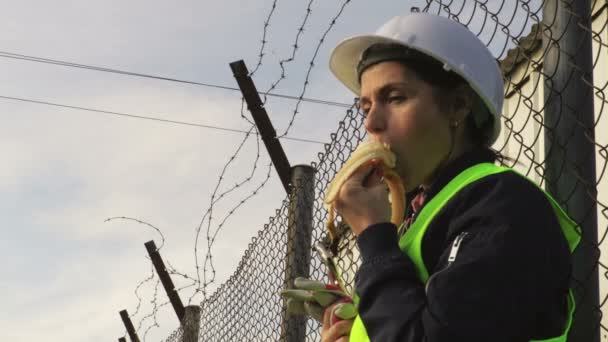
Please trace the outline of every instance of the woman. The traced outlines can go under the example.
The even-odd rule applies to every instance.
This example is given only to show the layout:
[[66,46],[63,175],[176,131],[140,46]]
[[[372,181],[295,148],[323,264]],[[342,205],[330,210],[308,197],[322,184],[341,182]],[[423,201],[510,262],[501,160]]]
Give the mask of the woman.
[[353,37],[340,43],[331,54],[330,67],[336,77],[359,96],[369,138],[390,145],[397,158],[396,169],[409,193],[416,194],[407,221],[399,228],[386,221],[390,209],[382,176],[370,166],[353,175],[340,190],[335,207],[353,230],[363,261],[356,277],[359,317],[353,321],[341,321],[330,326],[327,309],[321,335],[323,341],[390,341],[526,341],[537,340],[566,341],[574,303],[569,291],[572,251],[580,240],[576,226],[546,193],[524,177],[509,169],[493,166],[497,156],[490,148],[500,133],[500,114],[503,98],[503,81],[495,60],[482,42],[462,25],[448,19],[424,13],[414,13],[389,20],[375,35]]

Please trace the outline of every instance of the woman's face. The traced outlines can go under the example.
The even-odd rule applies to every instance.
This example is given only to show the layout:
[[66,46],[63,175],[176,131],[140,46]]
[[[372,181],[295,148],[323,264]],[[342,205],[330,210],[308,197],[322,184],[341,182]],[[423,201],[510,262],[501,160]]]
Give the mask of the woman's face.
[[397,157],[397,171],[402,178],[407,191],[411,191],[421,184],[427,185],[431,182],[438,165],[448,156],[451,143],[450,115],[442,111],[432,86],[419,78],[413,71],[399,62],[388,61],[376,64],[365,70],[361,79],[361,93],[360,102],[361,110],[366,114],[365,126],[371,140],[388,143]]

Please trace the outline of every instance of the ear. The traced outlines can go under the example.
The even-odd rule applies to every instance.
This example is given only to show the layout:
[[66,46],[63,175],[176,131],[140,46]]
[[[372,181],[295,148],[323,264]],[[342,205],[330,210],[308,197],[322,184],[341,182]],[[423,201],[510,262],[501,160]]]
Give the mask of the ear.
[[451,110],[449,114],[451,122],[456,123],[464,123],[465,119],[471,112],[473,108],[474,97],[474,93],[468,84],[463,84],[453,89],[451,99]]

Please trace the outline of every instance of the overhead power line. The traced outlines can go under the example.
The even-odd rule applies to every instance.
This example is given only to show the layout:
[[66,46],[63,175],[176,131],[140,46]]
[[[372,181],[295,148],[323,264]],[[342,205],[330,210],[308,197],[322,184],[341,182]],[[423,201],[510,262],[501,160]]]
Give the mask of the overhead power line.
[[[0,51],[0,57],[54,65],[111,73],[137,77],[153,79],[179,83],[215,88],[240,92],[240,89],[233,87],[212,84],[166,77],[128,71],[116,69],[76,63],[27,55],[11,53],[11,52]],[[259,93],[263,95],[318,104],[349,108],[353,105],[337,102],[318,99],[308,98],[272,93]]]
[[[172,124],[190,126],[202,128],[246,134],[253,134],[258,135],[258,133],[242,130],[218,126],[201,124],[167,119],[133,114],[91,108],[78,106],[69,105],[50,102],[30,99],[7,96],[0,95],[0,99],[24,102],[50,106],[64,108],[79,110],[103,114],[139,119],[148,120]],[[279,137],[282,139],[319,144],[325,144],[324,142],[307,139],[304,139],[292,137]]]

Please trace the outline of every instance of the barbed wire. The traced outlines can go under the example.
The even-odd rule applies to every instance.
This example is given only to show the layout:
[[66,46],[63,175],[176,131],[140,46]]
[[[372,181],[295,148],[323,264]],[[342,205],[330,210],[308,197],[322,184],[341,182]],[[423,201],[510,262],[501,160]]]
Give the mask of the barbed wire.
[[136,332],[140,332],[145,321],[150,318],[155,314],[156,306],[156,302],[158,291],[158,287],[160,283],[160,279],[157,279],[156,283],[155,283],[154,287],[153,298],[148,302],[154,305],[151,312],[149,314],[143,315],[141,319],[138,321],[137,325]]
[[[209,207],[201,219],[196,231],[194,251],[195,265],[197,277],[196,288],[192,295],[189,298],[188,302],[191,303],[198,293],[202,294],[203,300],[207,298],[207,287],[215,281],[216,272],[213,264],[212,251],[212,247],[215,241],[215,238],[226,220],[230,216],[253,195],[257,194],[257,188],[251,195],[240,201],[239,205],[231,210],[228,215],[224,218],[211,237],[211,227],[213,219],[213,209],[216,204],[224,198],[224,196],[234,191],[249,182],[250,182],[258,167],[258,162],[260,158],[260,143],[259,134],[256,134],[256,155],[250,175],[227,190],[218,196],[217,193],[228,169],[231,164],[238,158],[239,154],[249,137],[249,133],[247,133],[225,165],[222,170],[210,199],[210,203]],[[264,50],[267,44],[267,36],[270,23],[277,6],[277,0],[274,0],[270,10],[264,22],[262,37],[258,57],[258,62],[248,76],[253,77],[262,65],[262,62],[265,54]],[[201,276],[198,252],[198,245],[200,237],[200,233],[205,220],[207,220],[206,241],[207,245],[207,249],[203,265],[203,278],[201,282]],[[253,121],[245,116],[244,110],[245,106],[245,98],[241,97],[240,117],[251,125],[249,132],[253,130],[257,131],[257,127]],[[270,179],[271,168],[269,167],[267,176],[262,183],[262,187]],[[207,266],[211,267],[211,276],[207,275],[208,270]]]
[[[209,240],[209,246],[208,263],[212,269],[213,275],[211,282],[213,282],[215,278],[215,269],[213,266],[211,248],[217,237],[217,235],[224,225],[228,218],[234,215],[236,211],[250,199],[254,196],[256,196],[260,190],[264,187],[270,178],[271,171],[273,170],[270,164],[265,178],[260,185],[247,196],[239,202],[236,206],[231,209],[227,215],[223,218],[221,222],[213,233],[213,236]],[[212,234],[208,231],[208,237]]]
[[[239,145],[234,153],[225,165],[221,173],[211,198],[211,203],[209,208],[202,218],[200,223],[196,230],[195,247],[195,261],[197,274],[196,278],[191,277],[184,273],[177,270],[170,264],[167,268],[170,274],[174,274],[190,281],[191,283],[183,287],[178,289],[178,292],[183,289],[191,287],[196,287],[194,292],[189,300],[190,304],[199,291],[203,293],[203,298],[206,298],[206,288],[215,280],[215,269],[213,265],[212,251],[211,250],[219,232],[229,218],[243,205],[250,199],[257,194],[260,189],[269,181],[272,163],[268,165],[268,171],[265,178],[260,185],[228,212],[214,232],[211,232],[211,223],[213,219],[213,208],[215,204],[229,194],[251,180],[255,174],[260,156],[259,138],[256,139],[257,149],[255,161],[250,175],[242,181],[236,184],[231,188],[218,195],[220,186],[230,165],[235,161],[254,128],[257,134],[257,129],[253,122],[244,117],[244,102],[242,99],[241,113],[241,117],[245,118],[252,125]],[[198,244],[200,231],[206,218],[208,218],[207,233],[207,253],[204,266],[203,278],[201,281],[198,251]],[[274,1],[271,11],[265,21],[262,43],[259,56],[260,58],[257,66],[250,75],[251,77],[262,64],[262,60],[264,55],[264,48],[267,42],[266,39],[267,31],[272,15],[276,8],[276,1]],[[154,322],[145,330],[144,339],[149,331],[154,327],[158,327],[156,320],[156,313],[158,309],[156,301],[158,282],[157,284],[152,302],[154,306],[151,313],[143,317],[140,321],[138,328],[139,332],[144,321],[150,317],[154,317]],[[212,275],[211,279],[207,279],[207,265],[211,268]],[[138,286],[138,288],[144,284],[147,280],[143,280]],[[270,93],[270,90],[264,93],[265,97]],[[296,38],[296,43],[299,38],[300,32]],[[140,220],[133,219],[136,221],[142,223]],[[293,55],[295,56],[295,47]]]
[[150,318],[153,320],[148,326],[145,330],[143,336],[143,341],[145,342],[147,335],[152,328],[156,327],[157,328],[161,326],[158,324],[156,316],[159,308],[157,303],[158,297],[158,290],[160,283],[160,279],[158,279],[155,285],[154,290],[153,298],[150,302],[152,305],[152,311],[150,314],[143,316],[138,325],[137,332],[139,332],[142,326],[144,321]]
[[[141,330],[144,321],[152,317],[154,322],[146,328],[143,337],[144,342],[148,333],[154,327],[158,328],[160,326],[157,321],[156,315],[160,307],[162,307],[169,303],[169,301],[159,306],[157,305],[158,289],[160,282],[160,278],[156,277],[157,279],[154,289],[154,293],[153,298],[150,303],[153,305],[152,310],[149,314],[143,316],[138,323],[137,332]],[[150,228],[157,232],[161,239],[160,245],[156,248],[158,252],[164,247],[165,241],[165,237],[160,228],[157,227],[143,220],[131,217],[121,216],[116,216],[105,219],[104,223],[120,220],[121,221],[130,221]],[[151,261],[150,257],[146,255],[145,258],[150,262],[151,272],[149,276],[145,278],[137,284],[134,293],[137,299],[137,302],[135,310],[130,316],[131,319],[135,319],[139,314],[142,304],[142,299],[140,296],[139,292],[144,285],[155,279],[155,271],[154,266]],[[126,331],[124,335],[126,336]]]
[[[130,318],[133,319],[138,316],[141,306],[142,302],[142,298],[140,297],[139,292],[142,287],[143,286],[153,280],[155,276],[155,272],[153,264],[150,261],[151,272],[150,276],[145,278],[137,284],[134,293],[137,299],[137,303],[134,311],[131,315],[130,313]],[[128,333],[126,328],[123,337],[127,338],[126,337]]]
[[[283,80],[287,77],[285,65],[290,63],[295,60],[296,54],[299,48],[299,40],[301,36],[304,32],[306,24],[312,12],[312,5],[315,0],[310,0],[307,6],[306,13],[302,22],[300,26],[297,30],[294,43],[292,44],[292,48],[291,56],[287,58],[283,59],[279,61],[279,65],[281,69],[281,73],[279,77],[274,81],[266,92],[264,92],[264,98],[263,103],[265,104],[267,101],[267,94],[272,92],[279,84]],[[261,65],[261,60],[260,60],[258,65]]]
[[147,226],[151,228],[158,233],[161,239],[160,247],[156,248],[160,251],[164,245],[165,243],[165,238],[161,230],[157,227],[145,221],[135,218],[123,216],[117,216],[115,217],[111,217],[104,220],[104,223],[111,222],[111,221],[120,220],[136,222],[136,223]]
[[262,36],[261,43],[258,55],[258,61],[254,69],[250,72],[249,77],[253,77],[258,70],[262,65],[263,57],[264,59],[265,54],[264,50],[267,44],[267,31],[274,13],[276,9],[277,5],[277,0],[273,0],[272,5],[267,17],[264,21],[263,33]]
[[[211,200],[211,205],[201,220],[202,223],[208,215],[207,223],[207,245],[208,247],[203,268],[203,279],[202,284],[199,280],[199,287],[189,299],[190,303],[193,298],[198,292],[202,292],[204,298],[206,298],[206,288],[214,282],[216,273],[213,263],[213,257],[211,248],[216,240],[218,234],[230,217],[249,200],[258,194],[270,179],[272,171],[272,162],[268,164],[268,170],[266,176],[254,190],[244,198],[239,201],[237,205],[232,208],[219,224],[213,233],[211,233],[212,212],[213,208],[217,201],[214,201],[216,192],[227,168],[231,161],[237,158],[242,146],[242,144],[232,156],[222,172]],[[271,91],[286,77],[284,64],[293,61],[299,47],[298,42],[312,10],[311,8],[313,1],[309,1],[302,24],[298,27],[292,51],[291,57],[280,61],[282,73],[267,92]],[[331,21],[316,47],[314,55],[309,65],[303,90],[300,96],[303,98],[307,86],[309,82],[309,77],[320,48],[328,34],[331,30],[349,2],[351,0],[346,0],[341,6],[339,11]],[[262,64],[263,66],[264,48],[268,42],[266,38],[271,19],[277,6],[275,0],[270,12],[265,20],[263,37],[259,55],[259,59],[255,69],[248,75],[251,77],[256,73]],[[254,161],[252,171],[253,172],[258,168],[259,154],[259,136],[256,136],[258,152]],[[251,120],[246,117],[244,113],[244,99],[242,99],[241,112],[241,117],[251,124],[253,124]],[[196,264],[197,270],[200,269],[198,262],[198,242],[196,242],[195,253]],[[230,191],[251,181],[252,177],[248,177],[241,183]],[[211,276],[207,278],[207,265],[209,265]],[[197,241],[200,234],[200,228],[197,228]],[[298,101],[294,115],[297,111],[297,107],[301,101]],[[292,118],[290,126],[294,123]]]
[[[139,294],[140,288],[149,282],[153,280],[155,276],[155,271],[154,266],[151,261],[150,263],[151,271],[150,276],[142,280],[136,287],[134,291],[134,293],[137,299],[137,304],[135,310],[131,315],[131,317],[136,317],[138,314],[141,307],[142,299]],[[148,259],[149,261],[149,257],[147,257]]]
[[[289,333],[284,331],[277,324],[281,320],[276,316],[283,312],[282,301],[278,294],[283,285],[282,272],[287,271],[284,259],[288,237],[285,232],[289,223],[288,214],[290,201],[287,197],[281,207],[249,245],[234,274],[201,304],[203,322],[200,340],[207,341],[241,340],[245,338],[258,341],[277,340]],[[365,135],[362,125],[362,117],[352,110],[349,110],[339,126],[338,132],[332,135],[332,145],[326,145],[326,152],[319,155],[319,164],[312,163],[320,177],[315,181],[315,197],[313,241],[321,241],[325,236],[324,224],[326,213],[321,200],[326,184],[349,154],[348,150],[354,149]],[[314,258],[311,262],[311,276],[317,279],[322,279],[326,276],[323,266]],[[308,337],[318,337],[318,330],[309,331]],[[309,327],[318,328],[318,324],[309,321]],[[170,336],[180,336],[179,330]],[[224,322],[232,322],[229,328]],[[240,308],[237,312],[229,308]],[[292,191],[298,191],[297,185]],[[352,280],[347,274],[347,279]]]
[[[172,275],[176,275],[183,279],[190,281],[192,282],[188,284],[177,288],[176,287],[176,291],[179,293],[183,290],[196,286],[198,281],[197,279],[187,274],[177,270],[175,267],[174,268],[168,260],[166,263],[166,268],[169,274]],[[189,305],[192,303],[188,303]]]
[[[247,195],[236,203],[212,230],[212,223],[214,219],[214,207],[229,194],[233,192],[252,180],[256,172],[260,158],[260,144],[259,135],[256,134],[256,155],[250,175],[227,190],[220,192],[220,190],[228,170],[241,153],[251,134],[255,131],[257,133],[257,129],[251,120],[244,115],[244,101],[242,101],[241,112],[241,117],[252,125],[224,166],[211,196],[209,207],[203,216],[196,230],[196,234],[194,251],[195,257],[196,276],[192,276],[178,270],[167,262],[167,269],[170,274],[178,276],[186,281],[186,285],[176,290],[179,292],[184,289],[195,288],[189,300],[189,304],[201,292],[204,301],[208,299],[207,289],[215,280],[216,273],[213,261],[213,253],[212,248],[222,229],[230,218],[248,201],[258,194],[263,187],[267,184],[271,176],[272,168],[272,163],[268,163],[268,169],[264,179]],[[291,56],[280,61],[281,75],[276,81],[272,82],[271,88],[263,94],[266,102],[266,95],[273,91],[286,76],[286,65],[294,61],[298,50],[300,46],[299,41],[312,10],[312,0],[308,4],[304,18],[298,29],[292,49]],[[314,55],[308,66],[305,83],[299,96],[297,106],[305,99],[304,95],[310,80],[311,71],[314,66],[314,62],[326,37],[334,26],[337,20],[350,0],[343,3],[337,15],[333,18],[316,47]],[[157,299],[158,291],[158,282],[156,283],[152,302],[152,311],[141,318],[137,331],[145,327],[144,340],[151,329],[158,328],[159,324],[156,320],[156,314],[162,305],[158,305]],[[255,69],[250,73],[250,77],[262,66],[267,39],[268,30],[272,16],[276,8],[277,1],[274,0],[272,8],[265,21],[263,37],[259,55],[259,60]],[[207,238],[207,252],[203,266],[203,275],[200,274],[199,239],[201,231],[205,222],[207,222],[206,232]],[[144,323],[151,319],[154,321],[144,327]],[[176,338],[181,335],[180,330],[174,334]],[[290,123],[290,128],[293,124],[293,118]],[[207,275],[208,270],[212,275]],[[298,112],[296,107],[294,114]]]
[[[330,23],[325,31],[321,37],[315,49],[315,51],[307,69],[305,78],[301,92],[298,98],[303,98],[309,85],[310,81],[310,77],[312,70],[315,65],[315,62],[321,47],[324,43],[327,36],[333,28],[339,18],[343,13],[346,7],[352,0],[344,0],[337,13],[332,19]],[[290,120],[285,131],[281,134],[279,134],[277,138],[280,138],[287,135],[290,129],[293,125],[296,117],[299,112],[299,108],[302,102],[301,100],[298,100],[295,105],[295,108],[293,112]]]
[[[240,207],[256,195],[266,184],[270,177],[272,169],[272,163],[268,164],[268,172],[262,182],[246,197],[238,202],[236,206],[232,208],[219,224],[213,233],[211,230],[211,223],[213,219],[213,206],[226,195],[252,179],[253,174],[258,167],[259,156],[259,136],[257,137],[257,153],[252,170],[252,174],[242,182],[218,196],[217,193],[227,170],[230,165],[238,156],[249,135],[247,135],[239,145],[234,153],[224,167],[219,178],[211,198],[211,205],[203,217],[197,229],[197,236],[195,240],[195,256],[197,272],[197,279],[194,281],[198,287],[188,301],[191,302],[198,292],[202,292],[204,301],[207,297],[206,288],[215,281],[215,269],[213,265],[213,260],[212,247],[217,238],[218,234],[227,221],[236,211]],[[281,75],[271,86],[267,93],[276,88],[282,79],[286,77],[285,68],[285,64],[294,60],[298,47],[298,42],[311,11],[312,0],[308,5],[304,19],[298,30],[293,46],[292,57],[285,59],[280,62],[281,70]],[[202,282],[200,276],[200,266],[198,263],[198,242],[201,228],[206,218],[207,220],[207,244],[208,248],[203,267],[203,277]],[[328,28],[317,45],[314,56],[309,65],[304,87],[300,96],[302,99],[309,81],[311,71],[314,66],[314,61],[325,38],[335,24],[338,17],[340,16],[349,0],[342,5],[339,12],[332,20]],[[264,48],[267,42],[266,38],[267,30],[269,26],[270,19],[276,8],[276,0],[272,8],[271,12],[265,22],[262,44],[260,50],[259,61],[256,67],[250,75],[251,76],[257,71],[262,64]],[[244,102],[242,99],[241,113],[241,117],[251,124],[253,122],[244,116]],[[173,273],[178,274],[185,278],[190,278],[183,273],[172,270]],[[211,269],[212,277],[207,277],[208,265]],[[181,333],[177,332],[173,336],[181,336]],[[293,126],[293,118],[289,124]]]
[[[218,195],[219,189],[231,164],[235,161],[250,136],[246,135],[222,169],[220,175],[210,199],[210,203],[209,207],[203,216],[196,230],[195,245],[195,264],[197,275],[197,281],[198,287],[189,300],[190,303],[194,297],[198,292],[202,292],[204,299],[206,296],[206,287],[212,283],[215,278],[215,270],[212,263],[211,249],[214,241],[211,241],[210,237],[211,223],[213,219],[212,215],[214,206],[226,196],[250,181],[256,173],[257,167],[257,162],[260,157],[260,145],[259,139],[256,139],[256,155],[251,173],[243,180],[237,183],[232,187]],[[205,221],[207,218],[207,253],[205,257],[205,262],[203,266],[203,281],[201,282],[198,252],[198,243],[202,227]],[[207,281],[207,264],[210,263],[213,272],[213,276],[210,281]],[[250,132],[256,127],[253,125]]]

